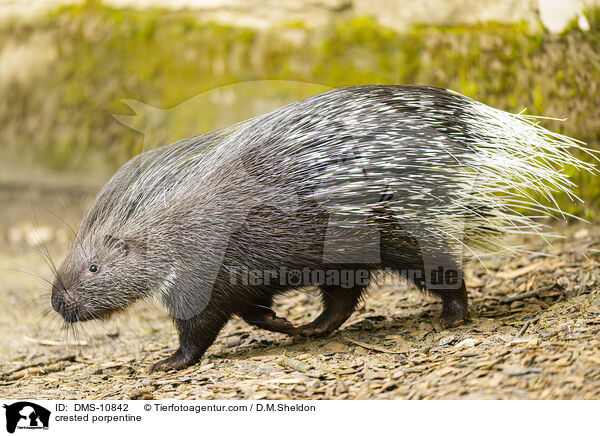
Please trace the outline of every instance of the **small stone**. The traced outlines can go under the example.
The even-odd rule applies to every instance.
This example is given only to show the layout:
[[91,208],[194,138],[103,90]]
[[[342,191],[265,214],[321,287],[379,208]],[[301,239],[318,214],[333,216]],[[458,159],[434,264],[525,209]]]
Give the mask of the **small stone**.
[[538,374],[543,371],[542,370],[541,368],[527,368],[523,366],[506,366],[502,372],[507,375],[519,376],[522,375],[529,374],[533,373]]
[[241,344],[242,340],[240,336],[232,336],[225,339],[223,340],[224,344],[228,347],[235,347]]
[[[134,400],[152,400],[155,398],[152,392],[156,389],[153,387],[148,387],[146,388],[133,390],[129,395],[129,399]],[[185,385],[180,385],[183,386]]]
[[405,374],[405,372],[401,370],[393,373],[392,378],[393,379],[398,379],[402,378]]
[[515,376],[519,376],[524,375],[530,372],[528,368],[515,366],[510,366],[504,368],[503,372],[508,375]]
[[455,345],[455,347],[460,348],[474,347],[475,346],[481,343],[481,340],[473,338],[468,338],[461,341]]
[[318,389],[321,385],[321,382],[318,380],[313,380],[315,379],[311,380],[306,383],[306,387],[310,390],[314,390]]
[[538,304],[534,303],[526,306],[525,310],[529,312],[538,312],[542,310],[541,306]]
[[323,378],[324,378],[324,373],[321,371],[316,369],[312,369],[306,372],[306,374],[307,376],[320,379]]
[[366,380],[376,380],[385,379],[387,374],[380,372],[366,371],[364,378]]
[[306,372],[312,368],[312,366],[306,362],[300,361],[296,359],[288,357],[282,359],[279,363],[283,366],[293,370],[304,372]]
[[347,392],[348,391],[348,387],[342,381],[338,381],[335,388],[337,395],[339,395]]
[[438,346],[445,346],[449,345],[453,342],[456,340],[454,339],[456,339],[454,335],[452,335],[444,337],[439,341]]
[[342,343],[338,342],[327,343],[323,348],[324,352],[331,353],[339,353],[348,352],[350,348],[346,345]]

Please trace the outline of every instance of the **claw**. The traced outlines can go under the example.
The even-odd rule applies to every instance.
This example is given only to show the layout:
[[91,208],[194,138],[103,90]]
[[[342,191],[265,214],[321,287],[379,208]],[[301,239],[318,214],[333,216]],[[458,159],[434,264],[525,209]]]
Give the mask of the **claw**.
[[452,312],[454,313],[442,313],[441,316],[434,320],[433,327],[436,332],[439,332],[452,327],[462,324],[469,319],[468,314],[463,314]]
[[161,371],[167,371],[172,369],[177,370],[182,369],[195,364],[200,360],[195,358],[186,356],[178,350],[173,354],[173,355],[154,364],[150,369],[150,373]]

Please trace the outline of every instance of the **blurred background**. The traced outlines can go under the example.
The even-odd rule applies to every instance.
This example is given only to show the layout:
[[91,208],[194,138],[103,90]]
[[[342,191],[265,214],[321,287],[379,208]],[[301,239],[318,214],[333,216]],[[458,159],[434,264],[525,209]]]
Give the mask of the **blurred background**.
[[[529,114],[568,119],[563,122],[544,122],[544,126],[597,146],[600,133],[600,21],[599,0],[307,0],[267,1],[253,0],[91,0],[83,2],[63,0],[0,0],[0,185],[12,188],[39,184],[44,189],[64,184],[98,187],[121,165],[151,143],[155,145],[205,131],[332,87],[360,84],[423,84],[453,89],[497,108],[517,112],[526,108]],[[590,209],[573,211],[589,216],[598,205],[599,183],[586,175],[576,179]],[[261,79],[305,82],[297,86],[278,85],[235,87],[214,93],[215,88]],[[155,134],[145,136],[153,123]],[[124,115],[119,122],[112,114]]]
[[[42,311],[47,309],[48,283],[35,281],[35,275],[52,276],[35,251],[50,250],[58,263],[83,212],[102,184],[127,160],[144,149],[217,128],[324,90],[356,84],[419,84],[450,88],[499,109],[565,119],[561,121],[543,120],[544,126],[586,142],[592,148],[600,148],[600,0],[136,0],[0,0],[0,261],[5,272],[0,280],[1,307],[0,327],[10,331],[0,343],[0,355],[28,349],[22,338],[29,336],[38,316],[23,304],[40,294]],[[574,205],[559,198],[563,209],[594,221],[600,204],[600,181],[588,174],[573,174],[586,205]]]

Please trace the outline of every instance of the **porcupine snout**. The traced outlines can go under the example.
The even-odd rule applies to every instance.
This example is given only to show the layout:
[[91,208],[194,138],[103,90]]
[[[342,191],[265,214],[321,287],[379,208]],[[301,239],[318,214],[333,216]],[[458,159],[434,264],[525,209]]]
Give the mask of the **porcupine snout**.
[[69,294],[59,283],[55,283],[52,287],[51,303],[52,307],[66,322],[73,323],[79,321],[81,317],[77,315],[80,312],[78,300],[75,295]]

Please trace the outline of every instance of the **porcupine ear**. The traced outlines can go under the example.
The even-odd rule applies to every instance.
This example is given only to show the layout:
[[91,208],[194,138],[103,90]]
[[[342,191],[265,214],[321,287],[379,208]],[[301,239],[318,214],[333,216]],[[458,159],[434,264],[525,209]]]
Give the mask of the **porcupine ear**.
[[116,237],[112,235],[105,235],[104,241],[107,246],[112,247],[118,250],[123,254],[128,255],[130,251],[130,245],[124,240],[120,238]]

